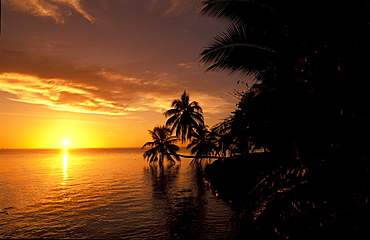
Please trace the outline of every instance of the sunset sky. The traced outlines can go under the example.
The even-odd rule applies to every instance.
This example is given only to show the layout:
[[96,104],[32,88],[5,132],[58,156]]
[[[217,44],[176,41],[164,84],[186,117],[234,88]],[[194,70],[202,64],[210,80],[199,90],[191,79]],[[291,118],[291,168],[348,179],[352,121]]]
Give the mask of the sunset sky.
[[2,0],[0,48],[0,148],[57,148],[62,146],[63,140],[69,139],[71,147],[140,147],[146,142],[151,140],[147,130],[165,123],[163,112],[170,108],[172,100],[179,98],[185,89],[193,100],[198,101],[203,108],[206,124],[211,126],[228,116],[235,108],[237,101],[232,95],[233,89],[244,89],[243,85],[237,83],[240,77],[217,72],[205,72],[205,68],[199,61],[201,49],[207,46],[213,37],[224,29],[226,23],[219,20],[199,16],[200,0],[27,0]]

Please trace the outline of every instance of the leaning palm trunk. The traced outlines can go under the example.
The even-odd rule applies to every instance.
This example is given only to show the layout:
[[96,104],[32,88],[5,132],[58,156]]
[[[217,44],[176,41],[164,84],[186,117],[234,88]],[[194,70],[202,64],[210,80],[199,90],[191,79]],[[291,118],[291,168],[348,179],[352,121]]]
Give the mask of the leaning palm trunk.
[[196,158],[201,159],[199,158],[204,159],[218,159],[223,160],[228,158],[229,157],[214,156],[210,156],[206,155],[202,156],[190,156],[179,154],[177,154],[175,155],[181,157],[186,158],[190,158],[194,159]]

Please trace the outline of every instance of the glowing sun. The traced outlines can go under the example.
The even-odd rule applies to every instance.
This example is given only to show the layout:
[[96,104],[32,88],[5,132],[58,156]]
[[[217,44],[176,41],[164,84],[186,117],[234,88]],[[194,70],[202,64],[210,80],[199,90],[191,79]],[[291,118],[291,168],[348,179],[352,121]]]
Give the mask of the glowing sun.
[[62,144],[66,147],[70,144],[70,140],[68,139],[64,139],[62,142]]

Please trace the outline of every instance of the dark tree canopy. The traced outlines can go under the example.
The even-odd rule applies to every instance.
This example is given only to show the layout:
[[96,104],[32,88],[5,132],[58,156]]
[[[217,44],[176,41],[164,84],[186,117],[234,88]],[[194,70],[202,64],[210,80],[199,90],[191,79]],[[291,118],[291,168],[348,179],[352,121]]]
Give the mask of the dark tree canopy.
[[[268,1],[264,0],[206,0],[200,14],[229,21],[229,25],[224,32],[215,37],[212,43],[201,52],[202,60],[210,70],[227,71],[255,77],[253,85],[239,95],[240,99],[238,106],[231,116],[212,129],[222,136],[223,145],[236,154],[233,161],[218,162],[209,167],[209,176],[220,194],[222,188],[237,208],[248,236],[252,239],[313,239],[319,237],[326,239],[359,238],[363,235],[370,236],[369,221],[365,216],[369,214],[370,183],[369,162],[370,140],[369,136],[370,98],[367,88],[370,77],[370,0],[340,1],[298,0]],[[265,154],[253,155],[249,154],[256,148],[264,149]]]
[[[209,70],[227,70],[255,76],[255,84],[241,102],[240,107],[244,109],[248,108],[250,124],[259,128],[259,132],[267,138],[281,142],[281,136],[292,142],[298,140],[311,139],[318,135],[323,144],[340,144],[354,138],[363,138],[369,133],[366,126],[369,116],[369,106],[370,98],[366,88],[370,75],[367,69],[370,65],[370,7],[368,1],[353,1],[349,2],[306,0],[267,1],[261,0],[250,1],[244,0],[205,1],[201,14],[227,20],[230,24],[225,31],[214,38],[214,42],[202,52],[202,61],[208,65]],[[265,143],[255,142],[268,148],[274,143],[269,140]]]

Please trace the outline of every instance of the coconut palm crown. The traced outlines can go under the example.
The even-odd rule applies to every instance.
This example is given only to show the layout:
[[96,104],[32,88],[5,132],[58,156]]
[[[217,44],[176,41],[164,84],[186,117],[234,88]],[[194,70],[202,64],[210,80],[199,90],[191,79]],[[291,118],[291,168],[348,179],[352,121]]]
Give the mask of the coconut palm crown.
[[171,105],[172,109],[170,109],[163,114],[167,117],[166,126],[170,128],[172,133],[175,133],[176,136],[181,139],[182,143],[190,139],[194,132],[194,129],[198,129],[204,127],[204,119],[202,113],[202,109],[196,101],[190,101],[188,96],[185,90],[180,99],[174,100]]

